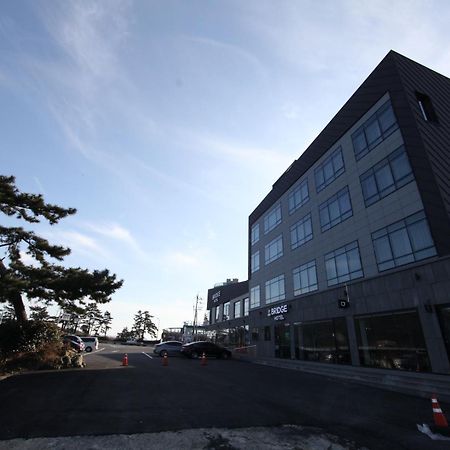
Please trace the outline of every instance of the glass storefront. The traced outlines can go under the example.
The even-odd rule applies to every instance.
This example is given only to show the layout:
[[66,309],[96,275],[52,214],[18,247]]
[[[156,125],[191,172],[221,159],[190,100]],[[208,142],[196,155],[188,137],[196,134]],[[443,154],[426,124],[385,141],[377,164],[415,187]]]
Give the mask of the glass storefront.
[[438,307],[438,315],[441,329],[446,348],[449,359],[450,359],[450,305],[445,305]]
[[216,329],[215,336],[213,341],[220,345],[228,348],[232,348],[243,347],[250,344],[250,334],[249,325],[241,326],[217,330]]
[[361,365],[365,366],[383,368],[423,372],[431,370],[430,364],[421,325],[417,311],[408,311],[404,312],[359,317],[355,319],[356,332]]
[[340,318],[336,319],[317,322],[294,324],[295,354],[295,358],[300,360],[320,362],[340,364],[351,364],[349,348],[347,328],[345,318]]
[[291,342],[290,325],[278,325],[274,327],[275,334],[275,357],[279,358],[283,358],[290,359],[291,357]]

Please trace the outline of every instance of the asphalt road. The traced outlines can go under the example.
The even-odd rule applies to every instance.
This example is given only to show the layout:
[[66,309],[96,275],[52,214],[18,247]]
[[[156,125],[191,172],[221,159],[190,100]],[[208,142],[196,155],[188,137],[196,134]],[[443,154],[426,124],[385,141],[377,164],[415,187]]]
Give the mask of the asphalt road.
[[[199,361],[170,356],[168,366],[163,366],[161,357],[154,356],[150,347],[128,347],[118,346],[100,346],[104,350],[85,356],[87,368],[52,372],[41,372],[10,377],[0,382],[0,439],[86,435],[127,434],[214,427],[223,428],[235,428],[291,424],[319,428],[372,449],[449,449],[448,442],[433,441],[417,431],[416,424],[432,423],[431,401],[314,375],[231,360],[226,361],[209,359],[205,367]],[[128,353],[129,367],[121,367],[124,352]],[[450,411],[449,405],[441,405],[445,411]]]

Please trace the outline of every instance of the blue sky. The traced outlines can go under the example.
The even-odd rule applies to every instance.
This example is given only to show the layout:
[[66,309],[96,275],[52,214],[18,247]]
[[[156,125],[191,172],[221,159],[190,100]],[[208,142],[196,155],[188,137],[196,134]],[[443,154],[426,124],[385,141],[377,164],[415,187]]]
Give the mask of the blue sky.
[[150,310],[162,327],[181,326],[184,320],[192,320],[195,295],[200,294],[206,303],[207,289],[229,277],[247,278],[247,218],[284,170],[298,157],[391,48],[448,76],[450,72],[450,7],[446,1],[237,1],[138,0],[70,1],[7,0],[0,3],[0,152],[1,174],[17,176],[17,185],[24,191],[42,193],[49,202],[78,208],[78,214],[51,228],[43,225],[35,228],[51,240],[73,248],[66,264],[99,269],[107,267],[126,282],[105,308],[112,312],[114,333],[131,323],[137,309]]

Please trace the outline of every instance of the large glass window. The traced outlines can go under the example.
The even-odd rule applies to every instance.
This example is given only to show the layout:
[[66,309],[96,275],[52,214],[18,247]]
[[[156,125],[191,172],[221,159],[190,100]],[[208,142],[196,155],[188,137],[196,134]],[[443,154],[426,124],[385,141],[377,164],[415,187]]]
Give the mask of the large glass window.
[[230,302],[226,302],[228,303],[224,303],[223,308],[223,317],[222,319],[223,321],[231,319],[230,318]]
[[294,269],[293,270],[294,295],[299,295],[314,291],[318,289],[317,277],[316,270],[316,264],[315,259]]
[[323,232],[342,222],[353,215],[348,187],[347,186],[341,190],[319,206],[319,211],[321,227],[321,231]]
[[442,333],[446,347],[448,356],[450,360],[450,305],[445,305],[438,307],[438,315]]
[[385,228],[379,230],[372,234],[372,238],[379,272],[399,266],[421,260],[436,255],[436,251],[430,231],[425,217],[425,213],[421,211],[403,220],[394,223]]
[[243,302],[244,302],[244,312],[243,310],[244,316],[248,316],[249,314],[249,298],[247,298],[249,297],[245,298]]
[[304,217],[296,223],[290,227],[291,244],[291,249],[294,249],[304,244],[313,238],[311,214]]
[[260,286],[258,285],[250,289],[250,308],[252,309],[260,306]]
[[238,318],[241,317],[241,303],[242,302],[238,301],[234,303],[234,318]]
[[282,235],[280,235],[265,246],[265,264],[268,264],[283,256],[283,244]]
[[328,286],[330,286],[350,280],[362,277],[363,273],[359,251],[358,242],[355,241],[325,255],[325,261],[327,276]]
[[288,198],[289,213],[291,214],[299,208],[309,201],[309,192],[307,179],[306,179],[292,190],[289,195]]
[[253,273],[259,270],[260,266],[260,254],[259,250],[251,255],[251,273]]
[[277,204],[264,218],[264,234],[266,234],[273,229],[279,224],[280,224],[282,220],[281,211],[281,204]]
[[218,305],[215,309],[215,322],[217,323],[219,320],[220,311],[220,307]]
[[404,146],[402,146],[395,151],[376,165],[361,175],[360,180],[366,207],[385,197],[391,193],[405,185],[414,179],[412,171]]
[[291,346],[290,329],[290,325],[282,324],[274,327],[275,347],[275,357],[280,358],[291,359]]
[[296,324],[294,326],[295,358],[301,360],[341,364],[350,364],[351,361],[348,340],[347,328],[345,318],[339,318],[325,321]]
[[315,169],[314,174],[315,172],[316,191],[319,192],[327,186],[343,173],[344,173],[345,169],[341,146],[339,147],[324,161]]
[[371,151],[376,146],[390,135],[394,131],[398,128],[398,127],[390,100],[383,105],[359,128],[352,134],[352,138],[355,156],[358,161],[361,158]]
[[258,242],[259,240],[259,223],[255,224],[254,224],[251,229],[251,243],[252,245]]
[[365,366],[406,370],[417,372],[430,370],[430,365],[419,317],[416,311],[403,312],[360,317],[355,319],[358,346],[361,364]]
[[265,290],[266,304],[272,303],[278,301],[285,299],[285,292],[284,273],[270,280],[265,283]]

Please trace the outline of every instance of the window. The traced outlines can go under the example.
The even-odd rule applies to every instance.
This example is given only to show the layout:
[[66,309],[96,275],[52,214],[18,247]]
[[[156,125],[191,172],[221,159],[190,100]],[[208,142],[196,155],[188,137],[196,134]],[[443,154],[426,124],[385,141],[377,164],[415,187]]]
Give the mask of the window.
[[268,244],[265,247],[265,263],[266,265],[274,261],[282,256],[283,256],[283,244],[282,235],[280,235]]
[[315,259],[294,269],[293,272],[294,295],[299,295],[314,291],[318,289],[318,286],[316,270],[316,264]]
[[264,340],[267,341],[271,341],[271,327],[269,326],[265,326],[264,329]]
[[355,241],[325,255],[325,261],[328,285],[330,286],[350,280],[362,277],[363,273],[358,246],[358,242]]
[[379,230],[372,234],[372,237],[378,268],[380,272],[388,269],[421,260],[436,255],[436,252],[431,234],[425,217],[425,213],[422,211],[405,219],[392,224],[385,228]]
[[230,319],[230,302],[226,302],[228,303],[224,303],[223,308],[223,316],[222,320],[225,321]]
[[344,317],[325,321],[296,324],[294,326],[295,357],[300,360],[339,364],[350,364],[351,362],[348,339],[347,325]]
[[250,289],[250,308],[252,308],[252,309],[260,306],[260,286],[258,285]]
[[219,320],[219,316],[220,308],[218,305],[215,309],[215,322],[217,323]]
[[278,301],[285,299],[285,292],[284,273],[270,280],[265,283],[265,294],[266,304],[272,303]]
[[243,310],[244,316],[248,316],[249,314],[249,299],[248,297],[243,300],[244,304],[244,312]]
[[266,234],[273,229],[279,224],[280,224],[282,219],[281,214],[281,204],[279,204],[271,210],[264,218],[264,234]]
[[311,214],[304,217],[299,221],[291,226],[290,232],[291,238],[291,248],[292,250],[300,246],[313,239],[312,225]]
[[260,252],[258,251],[253,254],[252,253],[251,262],[251,273],[253,273],[259,270],[260,266]]
[[345,170],[344,162],[341,147],[339,147],[319,166],[315,169],[314,174],[315,172],[316,191],[319,192],[331,183],[342,174]]
[[259,339],[259,330],[256,326],[255,328],[252,328],[251,335],[251,340],[254,341],[258,341]]
[[288,197],[289,214],[291,214],[299,208],[309,201],[309,192],[307,178],[299,185],[294,188],[290,193]]
[[323,232],[342,222],[353,215],[348,187],[347,186],[319,206],[319,211],[321,227],[321,231]]
[[416,92],[416,97],[420,110],[425,121],[438,123],[438,119],[436,114],[432,103],[430,97],[422,93]]
[[367,207],[385,197],[396,190],[411,182],[414,178],[404,146],[401,146],[387,157],[363,174],[360,178],[361,185],[366,207]]
[[259,241],[259,224],[256,224],[251,227],[251,245],[253,245]]
[[238,318],[241,317],[241,303],[242,302],[238,301],[234,303],[234,318]]
[[359,128],[352,135],[353,146],[356,160],[360,159],[371,151],[375,147],[384,140],[394,131],[398,128],[395,116],[390,101],[388,101]]
[[417,311],[405,311],[403,312],[355,318],[355,328],[361,364],[365,366],[405,370],[416,372],[430,371],[431,370],[422,329]]

